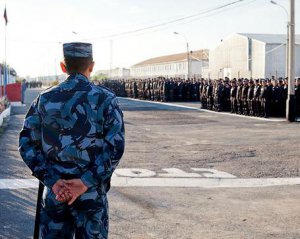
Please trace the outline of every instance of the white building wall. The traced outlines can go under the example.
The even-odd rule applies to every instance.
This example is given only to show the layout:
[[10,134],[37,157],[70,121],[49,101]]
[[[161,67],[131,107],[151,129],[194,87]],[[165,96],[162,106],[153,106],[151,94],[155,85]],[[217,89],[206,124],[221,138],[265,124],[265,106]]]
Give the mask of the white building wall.
[[266,48],[265,57],[266,61],[265,70],[265,77],[267,78],[271,78],[271,76],[280,77],[285,77],[286,59],[286,45],[276,44],[266,44]]
[[[131,77],[141,78],[156,77],[162,76],[167,77],[186,77],[188,73],[188,65],[187,60],[183,60],[185,61],[172,62],[164,63],[153,64],[149,65],[132,67],[131,70]],[[200,77],[202,73],[202,67],[208,64],[205,62],[195,60],[191,60],[191,76]]]
[[98,74],[103,74],[110,78],[123,78],[125,79],[130,77],[130,69],[124,68],[114,68],[116,69],[108,70],[100,70],[96,72],[96,76]]
[[114,69],[110,70],[112,71],[108,70],[108,76],[111,78],[123,78],[125,79],[129,77],[130,75],[130,70],[125,68],[116,68]]
[[226,74],[230,72],[229,78],[246,77],[250,77],[250,72],[248,68],[248,39],[242,36],[234,34],[228,38],[223,40],[223,42],[213,50],[210,51],[209,68],[209,73],[210,77],[215,79],[217,78],[224,77],[224,73]]
[[300,77],[300,45],[296,45],[295,48],[295,75],[296,77]]
[[[210,51],[209,68],[208,70],[204,70],[204,76],[210,76],[210,78],[214,79],[227,76],[230,78],[237,78],[241,77],[248,78],[269,78],[274,75],[276,77],[285,77],[286,63],[286,44],[273,44],[267,43],[253,39],[249,41],[249,39],[245,36],[234,34],[226,39],[218,46],[214,49]],[[295,72],[296,76],[300,76],[300,45],[296,45]]]
[[[266,56],[265,77],[267,78],[271,78],[271,76],[284,77],[286,76],[286,45],[276,44],[267,44],[266,47]],[[296,44],[295,51],[295,74],[296,76],[300,76],[300,46]]]
[[206,64],[201,61],[191,61],[191,77],[199,78],[203,76],[202,75],[203,65]]
[[265,72],[266,56],[265,51],[266,53],[266,44],[263,42],[258,41],[256,40],[252,40],[252,57],[248,59],[252,62],[249,63],[251,64],[250,77],[257,79],[260,78],[264,78],[265,76]]

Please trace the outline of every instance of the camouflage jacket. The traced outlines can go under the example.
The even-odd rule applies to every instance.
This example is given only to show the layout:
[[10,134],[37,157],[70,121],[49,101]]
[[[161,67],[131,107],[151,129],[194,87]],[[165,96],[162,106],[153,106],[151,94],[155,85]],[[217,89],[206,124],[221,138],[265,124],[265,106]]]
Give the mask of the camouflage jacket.
[[20,133],[19,144],[19,151],[24,161],[31,170],[34,176],[43,182],[46,186],[51,188],[58,179],[63,178],[81,178],[84,184],[90,187],[97,187],[105,184],[109,184],[111,176],[123,154],[125,142],[124,135],[124,125],[122,112],[119,108],[117,98],[112,92],[105,88],[90,83],[86,77],[80,74],[70,75],[66,81],[41,93],[32,104],[25,118],[23,127]]

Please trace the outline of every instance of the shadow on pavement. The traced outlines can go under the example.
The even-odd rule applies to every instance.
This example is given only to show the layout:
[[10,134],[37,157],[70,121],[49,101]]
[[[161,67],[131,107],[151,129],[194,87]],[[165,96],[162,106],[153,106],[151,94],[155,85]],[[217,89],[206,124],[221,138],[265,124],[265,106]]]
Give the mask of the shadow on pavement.
[[35,211],[36,203],[36,197],[37,189],[24,189],[22,190],[1,190],[0,199],[0,206],[1,210],[0,221],[0,238],[32,238],[34,226]]

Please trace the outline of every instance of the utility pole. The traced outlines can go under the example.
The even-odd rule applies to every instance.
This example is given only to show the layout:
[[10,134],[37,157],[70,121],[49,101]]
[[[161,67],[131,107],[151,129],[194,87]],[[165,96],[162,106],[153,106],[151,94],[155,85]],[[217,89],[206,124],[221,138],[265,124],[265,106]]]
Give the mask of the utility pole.
[[289,24],[289,55],[288,53],[289,57],[288,65],[289,63],[288,70],[288,95],[287,102],[286,107],[287,105],[286,112],[286,117],[288,121],[293,122],[295,121],[295,110],[296,112],[295,103],[295,52],[295,0],[290,0],[290,10],[289,19],[290,17]]
[[110,43],[110,78],[112,78],[113,64],[113,41],[111,38]]
[[286,51],[286,72],[285,74],[287,78],[288,76],[289,60],[289,40],[290,42],[289,37],[289,31],[290,23],[288,20],[287,25],[287,36]]
[[[8,81],[8,77],[7,73],[8,75],[7,66],[7,24],[6,22],[5,29],[5,55],[4,70],[4,77],[3,84],[4,92],[4,96],[6,96],[6,88]],[[6,10],[6,5],[5,7],[5,12]]]
[[187,57],[188,71],[188,79],[192,78],[191,77],[191,66],[190,57],[189,44],[187,40]]

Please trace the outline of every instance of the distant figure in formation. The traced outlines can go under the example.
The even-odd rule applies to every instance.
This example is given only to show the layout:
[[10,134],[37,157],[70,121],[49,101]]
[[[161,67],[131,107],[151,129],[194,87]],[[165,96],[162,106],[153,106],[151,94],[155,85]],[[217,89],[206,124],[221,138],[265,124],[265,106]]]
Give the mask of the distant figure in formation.
[[21,95],[21,103],[24,104],[25,94],[25,92],[27,87],[27,83],[25,79],[22,80],[21,88],[21,92],[22,90]]

